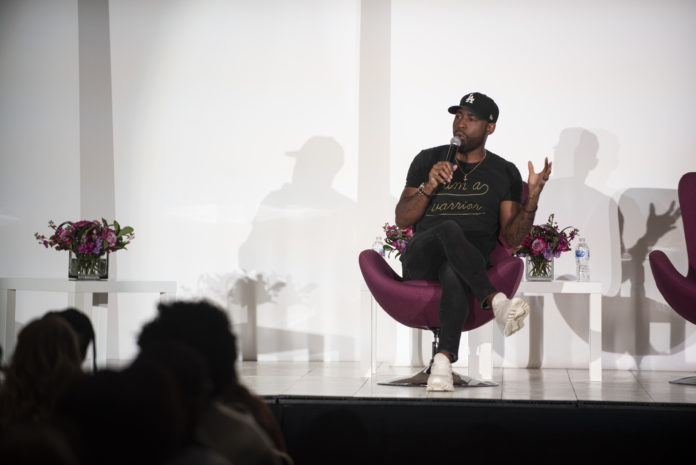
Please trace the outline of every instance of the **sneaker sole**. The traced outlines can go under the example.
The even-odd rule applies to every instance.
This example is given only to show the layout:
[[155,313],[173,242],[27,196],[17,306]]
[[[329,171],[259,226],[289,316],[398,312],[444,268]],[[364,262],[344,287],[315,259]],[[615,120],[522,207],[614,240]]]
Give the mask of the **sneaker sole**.
[[426,391],[431,392],[454,392],[453,382],[448,382],[444,380],[439,377],[432,379],[434,375],[431,375],[428,380],[428,385],[427,383]]
[[522,299],[517,298],[513,299],[513,303],[509,311],[511,312],[512,316],[506,323],[505,330],[505,337],[509,336],[522,329],[524,319],[529,313],[529,305]]

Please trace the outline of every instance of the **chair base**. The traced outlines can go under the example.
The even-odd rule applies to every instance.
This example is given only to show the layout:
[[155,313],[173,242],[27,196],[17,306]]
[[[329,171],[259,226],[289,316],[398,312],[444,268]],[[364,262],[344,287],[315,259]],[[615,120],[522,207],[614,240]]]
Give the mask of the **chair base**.
[[669,383],[673,384],[692,385],[696,385],[696,376],[688,376],[690,377],[685,377],[673,380],[670,380]]
[[[413,375],[408,377],[395,379],[388,381],[378,382],[379,385],[402,386],[427,386],[427,381],[430,374],[430,370],[429,367],[425,367],[424,369]],[[480,380],[453,372],[453,382],[454,386],[465,387],[479,387],[498,386],[498,383],[488,380]]]

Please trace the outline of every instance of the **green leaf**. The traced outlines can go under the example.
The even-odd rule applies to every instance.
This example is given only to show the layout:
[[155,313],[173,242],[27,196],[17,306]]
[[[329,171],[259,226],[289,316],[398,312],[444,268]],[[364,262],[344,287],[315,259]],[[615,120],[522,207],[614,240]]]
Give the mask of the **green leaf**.
[[127,226],[117,232],[117,236],[120,237],[124,236],[125,235],[132,234],[134,231],[133,227]]

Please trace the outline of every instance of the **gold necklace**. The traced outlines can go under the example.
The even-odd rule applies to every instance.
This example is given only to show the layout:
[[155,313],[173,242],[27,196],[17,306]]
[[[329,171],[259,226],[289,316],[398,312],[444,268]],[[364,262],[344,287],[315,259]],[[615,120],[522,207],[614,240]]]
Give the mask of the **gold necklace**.
[[464,182],[468,181],[467,180],[468,175],[470,174],[478,168],[480,164],[484,161],[486,157],[488,152],[486,150],[483,157],[469,172],[465,172],[464,169],[455,155],[455,161],[459,167],[464,177]]

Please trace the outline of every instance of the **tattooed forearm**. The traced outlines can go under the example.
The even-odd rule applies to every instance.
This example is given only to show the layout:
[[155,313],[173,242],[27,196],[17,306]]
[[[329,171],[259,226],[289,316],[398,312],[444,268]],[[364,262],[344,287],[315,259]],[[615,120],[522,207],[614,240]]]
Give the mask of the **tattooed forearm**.
[[412,188],[405,188],[399,201],[395,209],[395,222],[397,226],[402,228],[413,225],[419,221],[424,214],[430,199],[428,196],[432,195],[424,189],[421,193],[418,189]]
[[510,247],[515,247],[520,246],[532,228],[537,208],[536,198],[529,198],[517,212],[508,226],[504,231],[503,237]]
[[504,238],[510,246],[515,247],[521,245],[525,238],[529,233],[532,227],[535,215],[535,212],[527,212],[524,210],[520,210],[519,214],[514,219],[509,230],[509,237]]

